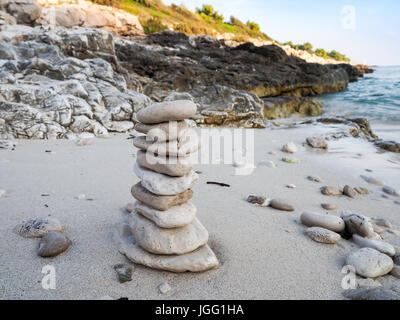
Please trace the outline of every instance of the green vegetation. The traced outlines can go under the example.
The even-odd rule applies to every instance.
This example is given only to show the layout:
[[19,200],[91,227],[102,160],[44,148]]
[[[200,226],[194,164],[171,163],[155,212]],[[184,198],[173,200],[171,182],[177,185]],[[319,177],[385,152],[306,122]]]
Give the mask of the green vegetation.
[[[267,35],[261,31],[260,26],[256,22],[250,21],[244,23],[235,17],[231,16],[228,21],[209,4],[204,4],[201,8],[197,8],[195,12],[190,11],[183,5],[178,5],[174,4],[167,6],[160,0],[90,0],[94,3],[118,7],[137,16],[146,34],[169,29],[184,33],[188,35],[197,34],[214,35],[226,33],[233,34],[232,40],[239,42],[245,42],[254,39],[276,42]],[[287,42],[286,44],[298,50],[304,50],[310,53],[314,53],[319,56],[325,58],[332,58],[341,61],[350,61],[346,56],[336,51],[327,52],[323,49],[317,49],[313,52],[313,47],[311,43],[298,44],[296,45],[291,42]]]

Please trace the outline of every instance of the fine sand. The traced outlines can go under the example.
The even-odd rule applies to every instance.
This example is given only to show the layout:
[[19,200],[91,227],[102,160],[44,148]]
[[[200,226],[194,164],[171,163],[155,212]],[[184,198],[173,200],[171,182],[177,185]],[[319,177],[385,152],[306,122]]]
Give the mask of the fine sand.
[[[116,299],[122,297],[133,299],[343,299],[341,281],[344,275],[341,270],[347,255],[358,247],[351,242],[343,239],[333,246],[314,242],[304,234],[305,228],[299,222],[299,216],[304,209],[323,213],[320,203],[335,203],[340,208],[331,214],[340,215],[340,210],[352,210],[370,217],[388,218],[393,224],[393,229],[400,230],[400,205],[395,203],[396,197],[383,198],[381,188],[361,180],[360,175],[373,176],[400,190],[400,155],[377,151],[374,146],[365,140],[349,138],[329,142],[329,152],[309,148],[302,144],[307,136],[336,129],[332,126],[309,126],[290,129],[255,129],[255,164],[268,160],[275,161],[276,168],[258,165],[251,175],[238,176],[233,165],[196,165],[193,169],[203,171],[194,189],[193,203],[197,206],[199,219],[210,232],[209,244],[220,260],[220,268],[198,274],[190,273],[178,274],[154,270],[137,265],[132,281],[120,284],[112,265],[129,262],[119,252],[112,239],[113,229],[127,218],[123,207],[134,200],[130,194],[130,187],[139,181],[133,172],[135,149],[126,134],[115,135],[108,139],[94,139],[91,146],[78,146],[70,140],[20,141],[14,150],[0,150],[0,189],[7,190],[7,195],[0,199],[0,299],[92,299],[107,295]],[[54,258],[39,258],[36,253],[39,239],[25,239],[13,232],[13,228],[24,219],[51,216],[59,219],[73,244],[68,251]],[[347,185],[367,187],[373,193],[356,200],[345,197],[328,197],[321,194],[319,188],[324,185],[341,186]],[[249,204],[245,200],[249,194],[285,199],[296,208],[295,212],[285,212]],[[49,264],[56,268],[56,290],[42,289],[42,267]],[[301,160],[297,165],[280,161],[283,156],[292,157],[279,151],[282,145],[290,141],[296,142],[300,151],[293,156]],[[400,244],[400,235],[384,232],[383,238],[398,248]],[[162,296],[156,286],[167,281],[172,288],[170,293]],[[390,276],[377,279],[383,284],[392,284],[400,281]],[[310,175],[320,176],[325,183],[311,182],[305,178]],[[230,184],[229,188],[206,184],[207,180]],[[86,194],[86,199],[75,199],[79,194]],[[288,184],[297,185],[295,189],[286,188]]]

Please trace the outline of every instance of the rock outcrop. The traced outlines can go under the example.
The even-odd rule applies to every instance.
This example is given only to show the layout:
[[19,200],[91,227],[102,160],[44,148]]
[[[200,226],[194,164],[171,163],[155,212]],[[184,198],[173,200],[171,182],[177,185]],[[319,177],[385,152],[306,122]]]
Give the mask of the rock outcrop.
[[315,98],[303,97],[298,97],[283,96],[279,97],[274,97],[262,98],[264,105],[264,117],[267,119],[274,119],[285,118],[293,115],[302,116],[317,116],[323,114],[323,103]]
[[15,18],[17,23],[22,24],[30,25],[34,25],[36,20],[41,16],[42,10],[41,6],[37,4],[36,0],[4,0],[6,1],[1,1],[0,5],[0,9],[5,11]]

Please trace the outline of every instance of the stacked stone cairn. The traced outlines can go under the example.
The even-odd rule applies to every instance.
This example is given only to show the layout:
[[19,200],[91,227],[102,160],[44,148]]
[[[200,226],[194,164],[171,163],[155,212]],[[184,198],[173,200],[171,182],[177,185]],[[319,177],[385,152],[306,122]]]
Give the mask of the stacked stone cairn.
[[138,148],[137,161],[134,167],[134,171],[141,181],[132,187],[131,192],[136,201],[129,217],[129,226],[131,237],[121,246],[120,251],[132,261],[152,268],[177,272],[201,272],[218,266],[218,261],[214,253],[207,244],[209,236],[208,232],[196,216],[196,207],[189,201],[193,195],[192,187],[199,175],[193,171],[190,158],[200,147],[200,141],[196,135],[189,135],[189,127],[186,119],[192,118],[196,113],[196,106],[191,100],[179,100],[151,104],[137,113],[137,123],[135,130],[146,135],[133,138],[133,145]]

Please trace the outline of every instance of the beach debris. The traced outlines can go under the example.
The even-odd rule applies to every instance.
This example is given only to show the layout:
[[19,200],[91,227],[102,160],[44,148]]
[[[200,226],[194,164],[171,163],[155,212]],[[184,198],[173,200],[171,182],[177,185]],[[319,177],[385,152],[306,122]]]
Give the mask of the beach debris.
[[372,218],[372,220],[375,224],[379,226],[388,228],[392,228],[392,224],[389,220],[382,218]]
[[60,232],[50,231],[43,236],[40,241],[37,254],[42,257],[52,257],[56,256],[65,251],[69,248],[71,242],[64,234]]
[[351,253],[346,259],[346,265],[350,265],[354,267],[357,274],[364,277],[371,278],[376,278],[390,273],[393,268],[393,262],[391,258],[387,255],[380,252],[372,248],[363,248]]
[[369,177],[367,176],[361,175],[361,178],[365,181],[370,184],[378,185],[379,186],[383,186],[384,184],[383,182],[373,177]]
[[293,158],[283,157],[282,160],[284,162],[292,164],[296,164],[300,162],[300,160],[296,158]]
[[263,196],[249,195],[246,201],[253,204],[257,204],[261,206],[264,205],[267,199],[267,198]]
[[346,227],[346,230],[351,234],[357,234],[363,237],[371,238],[374,236],[374,232],[372,223],[370,222],[368,218],[360,214],[349,211],[343,211],[341,215],[341,217],[345,223]]
[[310,227],[319,227],[327,229],[336,232],[342,232],[345,228],[345,224],[343,220],[339,217],[333,215],[317,213],[308,211],[305,211],[301,214],[300,219],[303,225]]
[[296,187],[296,185],[292,184],[286,185],[286,187],[290,189],[295,189]]
[[48,218],[39,218],[31,219],[24,221],[20,224],[15,227],[14,231],[20,235],[27,238],[37,237],[41,237],[49,232],[53,231],[60,232],[62,231],[62,227],[60,221],[55,218],[46,217]]
[[376,250],[389,256],[394,256],[396,252],[395,251],[394,247],[390,244],[386,242],[378,240],[373,240],[364,238],[357,234],[353,234],[352,239],[354,243],[355,243],[362,248],[366,247],[375,249]]
[[391,275],[396,278],[399,279],[400,279],[400,266],[396,265],[395,265],[390,273],[390,275]]
[[383,192],[384,192],[389,195],[394,196],[400,196],[400,193],[395,189],[389,186],[385,186],[382,188]]
[[309,176],[306,178],[310,181],[320,183],[322,182],[322,179],[320,177],[316,176]]
[[353,300],[400,300],[400,291],[395,288],[396,287],[391,288],[381,287],[375,287],[371,288],[363,288],[346,290],[342,293],[344,297]]
[[334,204],[322,203],[321,206],[323,208],[326,210],[331,211],[335,210],[339,207],[338,206]]
[[126,212],[130,213],[134,210],[135,206],[135,204],[133,203],[129,203],[123,208],[127,211]]
[[269,204],[269,206],[277,210],[283,211],[287,211],[291,212],[295,210],[293,206],[289,204],[284,200],[278,199],[272,199]]
[[281,150],[284,152],[293,154],[294,153],[298,152],[298,148],[294,142],[289,142],[287,143],[283,146]]
[[114,269],[117,273],[120,284],[121,283],[127,282],[132,280],[132,276],[135,270],[135,266],[134,265],[122,264],[117,264],[113,266]]
[[0,198],[1,198],[5,197],[7,193],[6,190],[2,189],[0,189]]
[[331,186],[325,186],[321,188],[321,193],[327,196],[341,196],[343,193],[339,188]]
[[161,294],[165,294],[169,293],[172,289],[168,283],[166,282],[162,283],[158,286],[158,289]]
[[361,195],[366,195],[370,194],[370,191],[368,189],[361,187],[357,187],[355,188],[354,188],[357,193]]
[[[133,139],[133,145],[141,150],[137,154],[134,172],[141,181],[130,189],[132,194],[139,201],[135,203],[134,208],[128,217],[129,225],[123,224],[114,235],[120,246],[119,251],[133,262],[156,269],[177,272],[202,272],[216,267],[220,264],[214,253],[208,245],[209,234],[207,230],[196,217],[196,207],[188,201],[193,195],[192,187],[199,177],[189,165],[181,166],[181,162],[201,147],[197,135],[193,136],[189,130],[185,130],[179,136],[179,141],[175,139],[165,141],[161,135],[150,131],[144,136],[139,136]],[[190,100],[176,100],[152,104],[139,110],[136,115],[140,128],[162,127],[164,136],[177,137],[169,121],[180,121],[191,118],[196,114],[196,104]],[[155,164],[148,161],[149,157],[155,158],[160,156],[176,157],[179,164],[160,162]],[[207,184],[215,184],[225,187],[229,187],[227,183],[208,181]],[[171,289],[162,284],[161,291],[166,293]],[[146,140],[151,136],[157,143]]]
[[79,195],[74,198],[78,200],[82,200],[87,196],[84,194],[79,194]]
[[313,240],[317,242],[328,244],[334,244],[338,242],[341,238],[341,236],[337,233],[327,229],[319,227],[311,227],[306,230],[306,234]]
[[276,168],[276,164],[273,161],[269,160],[265,160],[260,162],[256,165],[260,166],[264,166],[270,168]]
[[205,182],[208,184],[218,185],[224,187],[230,187],[230,185],[225,183],[210,181]]
[[313,136],[315,137],[308,137],[306,140],[307,144],[313,148],[326,149],[328,149],[328,144],[325,138],[323,137],[319,137]]
[[357,191],[350,186],[348,185],[346,185],[343,189],[343,194],[347,196],[348,197],[355,199],[355,198],[359,198],[359,195]]

